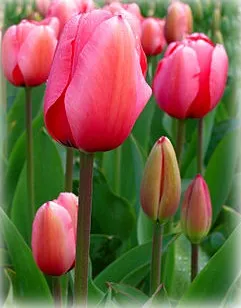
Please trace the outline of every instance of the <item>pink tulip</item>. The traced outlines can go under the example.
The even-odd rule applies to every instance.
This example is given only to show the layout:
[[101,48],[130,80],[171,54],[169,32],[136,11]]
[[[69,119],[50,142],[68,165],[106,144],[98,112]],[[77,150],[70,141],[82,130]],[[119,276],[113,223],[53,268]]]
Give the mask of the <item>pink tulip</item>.
[[89,13],[73,17],[66,25],[63,32],[56,52],[47,86],[44,107],[45,124],[51,136],[60,143],[90,152],[111,150],[119,146],[128,137],[135,122],[151,95],[151,90],[144,78],[143,74],[146,70],[146,58],[127,21],[121,16],[115,16],[103,10],[95,10]]
[[9,81],[16,86],[36,86],[42,84],[47,80],[52,62],[57,42],[56,35],[58,31],[58,20],[54,18],[50,18],[40,22],[23,20],[20,24],[11,26],[6,32],[3,38],[2,47],[2,62],[4,74]]
[[71,217],[73,223],[75,234],[76,236],[77,228],[77,224],[78,206],[78,198],[75,194],[67,192],[62,192],[64,193],[60,193],[57,199],[53,201],[55,202],[61,206],[63,206],[69,213]]
[[35,0],[36,7],[38,11],[39,12],[44,16],[46,16],[48,9],[51,3],[51,0]]
[[164,27],[165,21],[157,18],[149,17],[143,20],[142,24],[142,28],[141,41],[143,49],[146,55],[156,55],[162,52],[163,48],[165,47],[166,43],[164,35]]
[[228,58],[225,50],[223,46],[219,44],[215,46],[209,38],[203,34],[196,33],[189,36],[183,41],[170,44],[163,58],[159,63],[154,77],[153,88],[154,95],[160,108],[166,112],[171,116],[181,119],[190,118],[200,118],[204,116],[214,108],[220,100],[224,91],[227,78],[228,68]]
[[53,16],[58,18],[60,23],[60,32],[62,32],[63,28],[66,23],[66,22],[70,20],[72,16],[80,13],[84,13],[89,11],[93,9],[94,8],[94,4],[93,0],[53,0],[53,1],[49,7],[47,15],[49,17],[53,17]]
[[33,256],[39,268],[46,274],[59,276],[67,272],[73,266],[75,259],[75,242],[74,229],[71,218],[67,210],[63,207],[53,202],[47,202],[38,209],[33,223],[32,236],[32,246]]
[[212,216],[212,207],[208,187],[205,181],[200,174],[196,176],[196,177],[190,185],[185,193],[181,211],[181,220],[182,228],[184,232],[191,241],[193,243],[199,243],[208,233],[211,226]]

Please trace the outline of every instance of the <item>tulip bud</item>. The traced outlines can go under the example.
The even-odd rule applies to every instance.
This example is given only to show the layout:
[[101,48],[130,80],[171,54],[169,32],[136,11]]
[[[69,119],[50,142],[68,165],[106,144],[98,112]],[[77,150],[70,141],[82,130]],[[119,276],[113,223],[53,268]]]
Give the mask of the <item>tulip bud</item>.
[[75,242],[74,229],[71,217],[68,212],[64,207],[60,206],[54,202],[47,202],[38,209],[33,223],[32,236],[32,246],[33,256],[38,266],[45,274],[58,276],[63,274],[70,270],[75,260]]
[[176,157],[175,152],[171,143],[167,137],[161,137],[155,144],[147,160],[143,176],[141,187],[141,203],[143,210],[151,219],[163,222],[173,216],[177,210],[179,204],[181,191],[181,183],[180,174]]
[[179,41],[183,39],[185,35],[190,33],[192,32],[193,22],[192,12],[189,6],[189,5],[183,3],[179,1],[175,1],[170,4],[168,11],[166,19],[165,28],[164,27],[166,41],[169,43],[175,41]]
[[64,193],[60,193],[57,199],[53,201],[60,205],[64,207],[68,212],[69,213],[73,223],[75,234],[76,237],[77,228],[77,224],[78,208],[78,198],[75,194],[68,192],[62,192]]
[[201,175],[197,175],[190,185],[185,193],[181,211],[181,223],[183,231],[193,244],[199,243],[208,233],[211,226],[212,216],[212,209],[209,191],[207,185],[205,181]]
[[166,43],[164,35],[164,27],[165,21],[157,18],[148,17],[150,18],[145,18],[142,24],[141,44],[146,55],[156,55],[162,52],[163,48],[165,47]]

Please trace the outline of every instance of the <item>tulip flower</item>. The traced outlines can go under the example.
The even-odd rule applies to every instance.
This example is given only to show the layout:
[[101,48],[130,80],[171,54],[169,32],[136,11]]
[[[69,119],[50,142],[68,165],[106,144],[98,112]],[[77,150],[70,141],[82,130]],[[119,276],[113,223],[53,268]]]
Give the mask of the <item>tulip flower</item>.
[[148,17],[143,20],[142,24],[142,28],[141,41],[143,49],[146,55],[156,55],[162,52],[163,48],[165,47],[166,43],[164,35],[164,27],[165,21],[157,18]]
[[228,58],[224,47],[219,44],[215,46],[209,38],[203,34],[196,33],[189,36],[183,41],[170,44],[163,58],[159,63],[154,77],[153,86],[153,92],[159,107],[170,115],[178,119],[195,118],[201,118],[216,107],[222,96],[224,91],[227,78],[228,68]]
[[32,246],[33,256],[38,266],[45,274],[58,276],[63,274],[70,270],[75,260],[75,242],[74,229],[71,217],[68,212],[64,207],[60,206],[54,202],[47,202],[38,209],[33,223],[32,236]]
[[58,45],[46,89],[44,109],[45,124],[51,136],[57,141],[65,145],[90,152],[111,150],[119,146],[128,137],[135,122],[151,95],[151,91],[143,75],[146,70],[146,58],[127,21],[121,16],[114,16],[105,10],[95,10],[89,13],[75,16],[65,26]]
[[212,216],[212,207],[208,187],[205,181],[200,174],[196,176],[196,177],[190,185],[185,193],[181,211],[181,222],[183,231],[192,243],[196,244],[200,242],[208,233],[211,226]]
[[179,204],[181,191],[181,183],[180,174],[176,157],[175,152],[171,143],[167,137],[161,137],[155,144],[151,151],[146,163],[142,180],[141,189],[141,205],[143,210],[146,214],[148,216],[155,221],[158,220],[162,223],[173,216],[176,212]]
[[192,31],[193,18],[192,17],[192,12],[188,4],[185,4],[179,1],[173,1],[168,8],[168,10],[166,18],[165,28],[164,29],[166,41],[169,43],[182,40],[186,35],[191,33]]
[[77,224],[78,206],[78,198],[75,194],[67,192],[62,192],[64,193],[60,193],[58,197],[54,202],[65,208],[68,212],[69,213],[73,223],[75,234],[76,236],[77,228]]
[[52,62],[57,42],[56,35],[58,31],[58,20],[55,18],[50,18],[40,22],[23,20],[20,24],[11,26],[6,32],[3,38],[2,47],[2,64],[4,73],[9,82],[16,86],[36,86],[42,84],[47,80]]
[[93,0],[53,0],[50,6],[49,7],[47,14],[48,17],[56,17],[59,19],[60,25],[60,32],[62,32],[63,28],[66,23],[66,22],[70,20],[72,16],[80,13],[84,13],[89,11],[93,9],[94,8],[94,4]]
[[51,3],[51,0],[35,0],[35,4],[38,11],[39,12],[44,16],[46,16],[48,9]]

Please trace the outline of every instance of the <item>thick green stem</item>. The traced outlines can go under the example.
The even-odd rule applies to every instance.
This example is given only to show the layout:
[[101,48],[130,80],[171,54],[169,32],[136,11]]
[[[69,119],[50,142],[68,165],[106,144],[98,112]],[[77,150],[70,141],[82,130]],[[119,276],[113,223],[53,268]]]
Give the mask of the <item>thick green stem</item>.
[[198,136],[197,153],[197,172],[202,175],[203,171],[203,129],[204,127],[203,118],[200,118],[198,122]]
[[87,307],[88,285],[88,261],[90,240],[91,218],[92,196],[93,163],[94,158],[94,154],[82,153],[81,154],[80,176],[79,191],[79,207],[78,212],[77,235],[76,254],[75,275],[74,298],[76,307],[82,306],[80,307]]
[[60,282],[61,277],[55,276],[52,277],[53,294],[55,305],[56,308],[60,308],[62,304],[62,299],[61,284],[61,280]]
[[158,222],[160,221],[156,221],[154,227],[153,232],[152,253],[151,267],[150,288],[150,295],[152,295],[160,284],[161,276],[161,270],[162,242],[162,236],[163,226]]
[[179,167],[181,166],[181,157],[183,148],[185,141],[185,120],[180,120],[182,119],[178,120],[177,134],[176,147],[176,154]]
[[26,140],[27,166],[27,179],[28,195],[29,211],[32,222],[35,212],[34,195],[34,172],[33,151],[33,141],[32,120],[32,111],[31,92],[31,88],[27,87],[25,88],[26,100],[26,110],[25,108],[26,114],[26,130],[27,136]]
[[195,278],[198,272],[198,244],[191,244],[191,249],[192,253],[191,258],[191,280],[192,282]]
[[71,148],[67,148],[66,153],[66,165],[65,182],[65,191],[68,192],[72,192],[72,187],[73,169],[73,162],[74,150]]

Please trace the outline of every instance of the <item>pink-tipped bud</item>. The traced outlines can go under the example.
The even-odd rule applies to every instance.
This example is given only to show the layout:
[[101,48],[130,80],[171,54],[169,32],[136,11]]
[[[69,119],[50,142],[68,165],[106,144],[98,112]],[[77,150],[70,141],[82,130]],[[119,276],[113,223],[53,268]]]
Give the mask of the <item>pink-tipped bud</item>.
[[199,243],[208,233],[211,225],[212,217],[212,209],[209,191],[207,185],[205,181],[201,175],[197,175],[190,185],[185,193],[181,211],[181,222],[183,231],[192,243]]
[[179,169],[174,149],[169,139],[165,137],[161,137],[155,144],[147,160],[143,176],[141,187],[141,203],[143,210],[151,219],[163,222],[172,217],[176,212],[179,204],[181,191],[181,182]]
[[193,25],[193,21],[192,12],[188,4],[185,4],[179,1],[173,1],[168,8],[168,11],[166,19],[165,27],[164,32],[165,30],[165,37],[167,42],[169,43],[182,40],[185,36],[186,35],[192,33]]
[[38,209],[33,223],[32,236],[32,246],[33,256],[38,266],[45,274],[58,276],[63,274],[70,270],[75,260],[75,242],[74,229],[71,217],[68,212],[64,207],[60,206],[54,202],[47,202]]
[[75,194],[68,192],[62,192],[64,193],[60,193],[57,199],[53,201],[60,205],[64,207],[69,213],[71,217],[73,224],[75,233],[75,237],[76,237],[77,227],[78,206],[78,198]]

